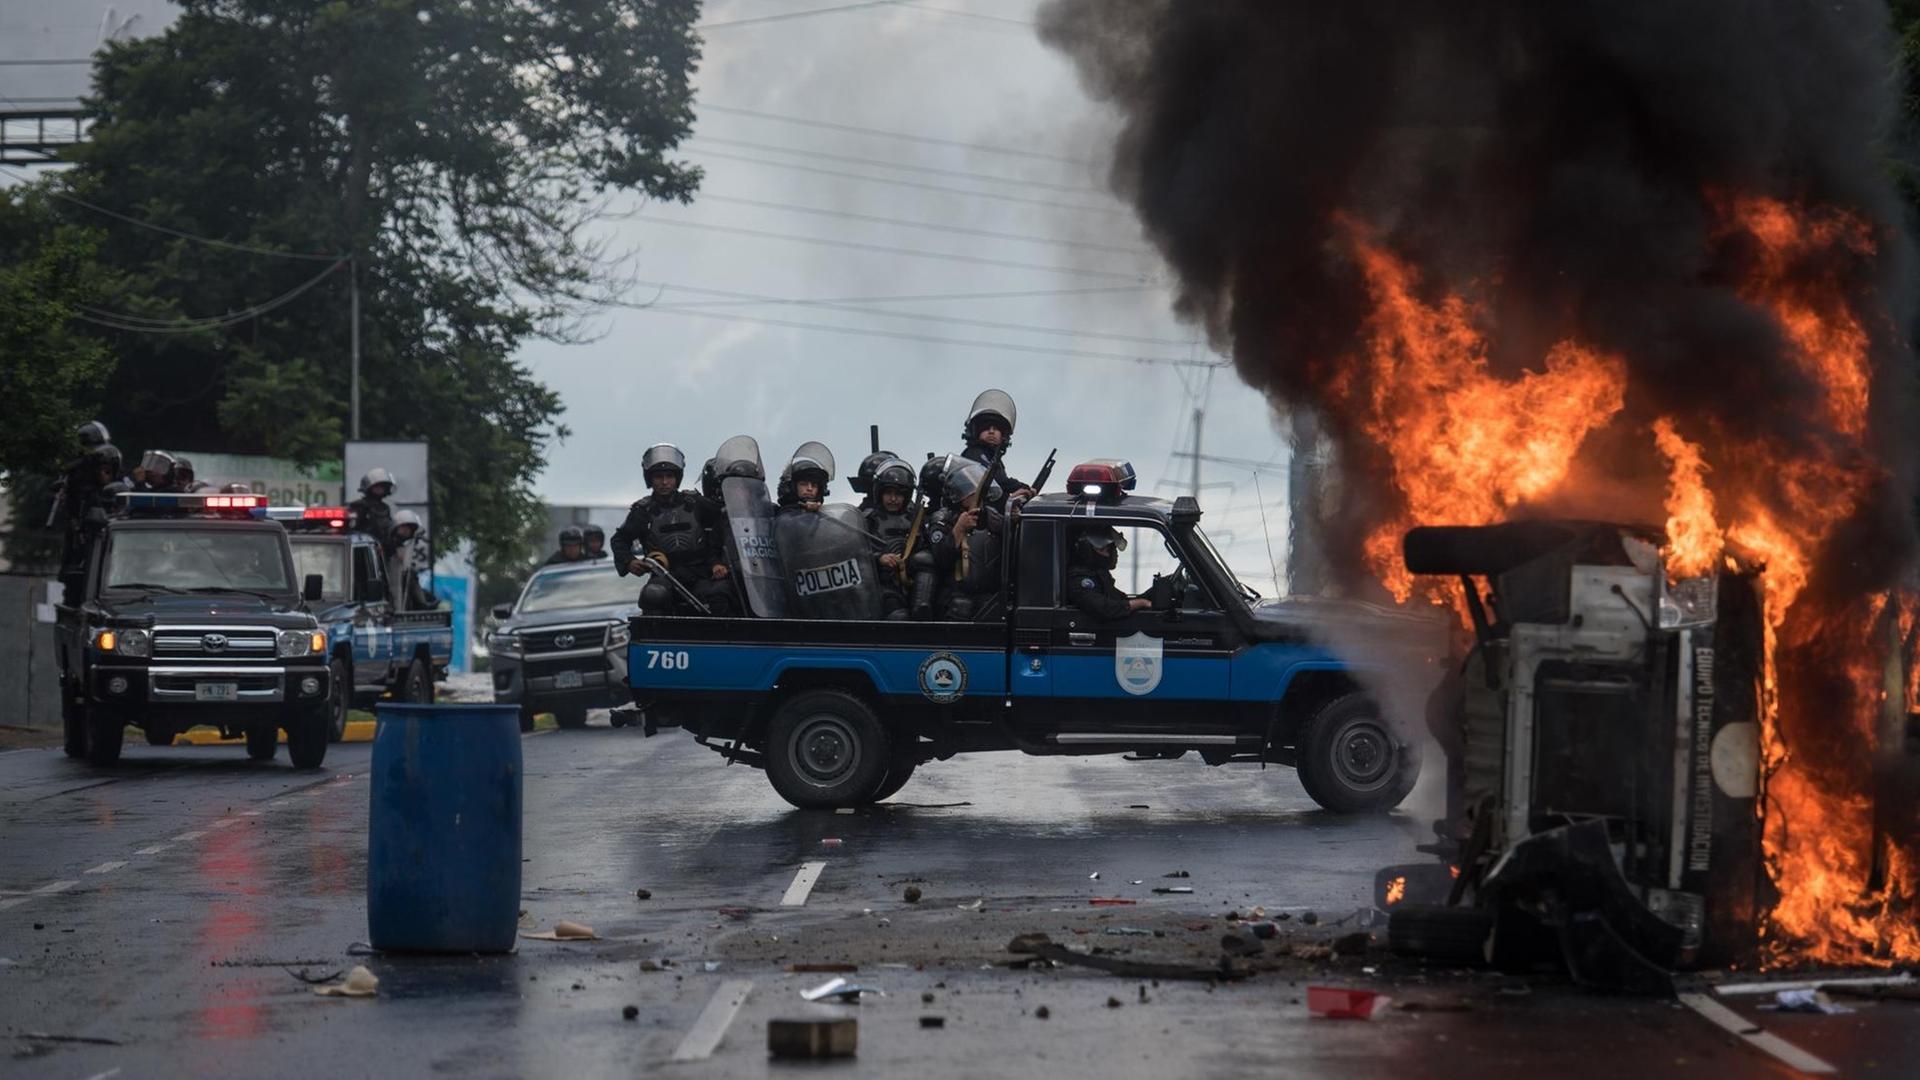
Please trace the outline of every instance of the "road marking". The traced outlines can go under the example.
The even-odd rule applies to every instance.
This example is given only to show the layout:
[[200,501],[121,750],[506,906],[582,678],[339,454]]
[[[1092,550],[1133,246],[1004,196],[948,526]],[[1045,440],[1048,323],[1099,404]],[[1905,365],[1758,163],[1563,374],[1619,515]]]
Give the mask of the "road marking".
[[165,850],[172,846],[172,842],[167,842],[149,846],[135,851],[134,854],[143,856],[156,854]]
[[705,1060],[711,1056],[746,999],[753,985],[750,980],[730,980],[723,983],[696,1020],[692,1027],[670,1056],[670,1061],[686,1061]]
[[119,1075],[122,1071],[120,1066],[91,1076],[86,1080],[108,1080]]
[[241,817],[257,817],[262,816],[263,811],[257,810],[242,811]]
[[93,875],[109,873],[129,864],[126,860],[115,860],[103,863],[84,872],[89,875]]
[[800,906],[804,904],[826,865],[825,861],[812,861],[802,864],[781,900],[781,906]]
[[1767,1032],[1705,994],[1683,993],[1678,995],[1679,1001],[1709,1021],[1795,1069],[1812,1074],[1832,1074],[1837,1070],[1830,1064],[1774,1034]]
[[198,839],[206,835],[205,831],[189,831],[173,838],[173,842],[186,842]]
[[62,880],[52,882],[31,891],[27,894],[0,901],[0,910],[7,910],[28,902],[38,896],[55,894],[66,890],[78,884],[77,880]]

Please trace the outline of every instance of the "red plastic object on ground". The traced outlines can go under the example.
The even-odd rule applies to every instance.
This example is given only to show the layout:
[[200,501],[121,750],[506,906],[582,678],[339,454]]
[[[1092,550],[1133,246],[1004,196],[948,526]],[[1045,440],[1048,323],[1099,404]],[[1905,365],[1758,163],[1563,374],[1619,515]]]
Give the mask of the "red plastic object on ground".
[[1377,1011],[1384,1009],[1389,999],[1373,991],[1325,987],[1308,987],[1307,1004],[1311,1017],[1332,1019],[1372,1019]]
[[1090,904],[1096,906],[1108,906],[1133,905],[1137,903],[1135,899],[1119,898],[1090,898]]

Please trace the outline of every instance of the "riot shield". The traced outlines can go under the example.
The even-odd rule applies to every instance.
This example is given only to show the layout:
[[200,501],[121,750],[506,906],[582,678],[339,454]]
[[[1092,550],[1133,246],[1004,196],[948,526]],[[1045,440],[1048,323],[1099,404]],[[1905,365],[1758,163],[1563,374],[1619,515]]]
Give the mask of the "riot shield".
[[728,521],[726,543],[728,560],[736,574],[750,614],[764,618],[786,618],[788,611],[788,585],[774,534],[775,507],[769,498],[756,442],[749,436],[738,436],[724,442],[713,460]]
[[789,576],[789,617],[833,620],[882,619],[884,615],[878,569],[858,510],[849,504],[828,504],[815,511],[786,511],[778,517],[775,527],[781,558]]

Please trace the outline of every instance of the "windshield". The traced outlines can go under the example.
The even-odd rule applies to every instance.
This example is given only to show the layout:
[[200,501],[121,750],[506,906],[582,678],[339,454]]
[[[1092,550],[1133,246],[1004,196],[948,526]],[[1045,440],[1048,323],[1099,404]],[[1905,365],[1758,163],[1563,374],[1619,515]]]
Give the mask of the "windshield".
[[633,604],[639,582],[623,582],[609,562],[601,569],[538,573],[528,582],[514,613],[518,615],[575,608]]
[[1234,586],[1245,599],[1252,600],[1259,600],[1262,594],[1237,579],[1211,541],[1196,524],[1191,530],[1191,537],[1201,560],[1212,564],[1212,570],[1223,580]]
[[277,530],[225,528],[118,529],[111,533],[102,578],[104,588],[135,588],[143,586],[182,591],[221,590],[293,592],[284,551],[285,535]]
[[328,598],[345,597],[348,580],[346,558],[349,544],[331,539],[304,540],[297,538],[290,538],[295,570],[295,579],[303,583],[309,575],[318,575],[323,579],[322,596]]

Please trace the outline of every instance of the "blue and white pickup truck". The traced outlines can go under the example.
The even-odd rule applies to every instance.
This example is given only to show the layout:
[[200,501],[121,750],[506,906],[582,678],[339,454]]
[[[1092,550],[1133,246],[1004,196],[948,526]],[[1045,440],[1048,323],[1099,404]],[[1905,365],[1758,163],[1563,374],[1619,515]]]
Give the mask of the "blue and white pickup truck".
[[[799,807],[841,807],[883,800],[901,788],[920,764],[969,752],[1016,750],[1037,755],[1129,753],[1150,759],[1196,752],[1208,763],[1271,762],[1294,766],[1315,802],[1337,812],[1384,811],[1404,799],[1419,773],[1419,741],[1405,717],[1418,718],[1446,649],[1442,619],[1354,602],[1264,599],[1236,578],[1201,529],[1197,501],[1133,497],[1104,464],[1076,467],[1067,493],[1036,497],[1004,525],[1005,602],[993,620],[969,623],[642,615],[633,618],[627,680],[648,727],[678,725],[731,761],[764,768],[778,793]],[[1104,621],[1064,602],[1062,585],[1079,530],[1092,523],[1112,526],[1129,542],[1115,574],[1122,589],[1159,596],[1156,606]]]
[[449,610],[396,610],[391,585],[382,548],[372,537],[353,530],[345,507],[270,508],[269,513],[287,528],[296,570],[303,576],[318,576],[322,583],[321,598],[309,605],[329,637],[333,693],[328,738],[337,742],[344,736],[349,708],[367,708],[384,695],[403,702],[432,703],[436,680],[444,679],[451,658],[453,635]]

